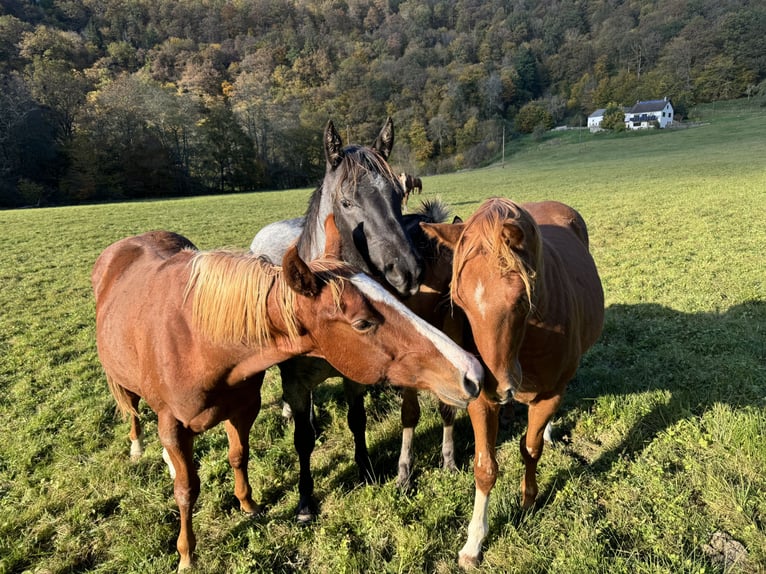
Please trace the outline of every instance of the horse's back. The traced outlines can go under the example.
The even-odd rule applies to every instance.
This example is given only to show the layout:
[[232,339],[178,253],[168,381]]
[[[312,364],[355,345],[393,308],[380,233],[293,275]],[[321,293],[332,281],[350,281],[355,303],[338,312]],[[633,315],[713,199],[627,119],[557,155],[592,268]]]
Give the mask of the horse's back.
[[147,233],[122,239],[108,246],[97,259],[91,275],[92,284],[97,303],[103,298],[114,280],[121,276],[132,266],[138,262],[150,259],[160,261],[166,260],[185,249],[197,249],[192,242],[180,235],[172,232],[162,231],[153,231]]
[[545,201],[537,202],[525,203],[521,206],[530,213],[539,226],[546,225],[556,226],[568,229],[580,239],[587,248],[589,247],[589,237],[586,223],[580,213],[572,207],[557,201]]
[[544,241],[549,249],[555,251],[555,262],[561,268],[560,272],[566,275],[574,298],[579,308],[578,316],[581,347],[582,353],[595,343],[602,331],[604,316],[604,297],[602,285],[595,262],[590,253],[587,226],[582,216],[574,208],[554,200],[544,202],[523,204],[524,208],[531,214],[540,229]]
[[288,249],[300,236],[305,226],[306,217],[300,217],[296,218],[284,220],[271,223],[267,225],[257,232],[250,245],[250,252],[256,255],[265,256],[269,258],[272,263],[279,265]]

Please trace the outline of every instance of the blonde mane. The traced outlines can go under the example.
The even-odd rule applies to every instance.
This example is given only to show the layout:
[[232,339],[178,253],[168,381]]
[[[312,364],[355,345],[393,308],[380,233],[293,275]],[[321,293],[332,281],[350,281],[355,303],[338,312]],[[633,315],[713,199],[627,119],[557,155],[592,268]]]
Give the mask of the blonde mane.
[[[464,231],[459,240],[453,262],[452,292],[456,289],[456,282],[465,263],[476,251],[484,249],[502,274],[513,272],[518,274],[524,284],[528,299],[534,309],[543,297],[543,253],[541,235],[537,225],[529,213],[513,201],[503,198],[493,198],[483,203],[479,208],[466,222]],[[523,249],[513,248],[507,243],[504,233],[505,223],[511,223],[520,229],[523,235]]]
[[[185,293],[185,298],[193,293],[192,312],[194,325],[212,341],[225,344],[243,344],[252,348],[262,348],[273,340],[268,304],[271,291],[276,287],[276,308],[270,311],[278,314],[290,340],[296,340],[300,333],[300,326],[295,314],[296,294],[284,281],[281,267],[272,264],[263,258],[251,254],[218,250],[195,253],[190,262],[191,270]],[[335,304],[339,305],[343,287],[342,274],[347,267],[336,261],[317,260],[309,266],[332,291]]]

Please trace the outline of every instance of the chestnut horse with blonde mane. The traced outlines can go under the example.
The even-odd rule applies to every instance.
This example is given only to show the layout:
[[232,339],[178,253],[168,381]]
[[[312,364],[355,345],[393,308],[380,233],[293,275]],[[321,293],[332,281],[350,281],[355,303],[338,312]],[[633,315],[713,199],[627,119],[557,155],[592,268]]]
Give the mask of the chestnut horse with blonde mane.
[[131,416],[131,453],[135,458],[143,452],[137,406],[141,397],[157,414],[159,436],[174,477],[174,494],[180,513],[179,570],[192,566],[196,540],[192,527],[192,511],[201,486],[192,458],[194,437],[224,420],[229,441],[229,460],[235,474],[235,493],[244,512],[257,511],[248,480],[249,431],[260,409],[260,390],[267,367],[301,354],[323,357],[340,372],[364,384],[383,382],[432,391],[444,402],[463,407],[479,393],[483,370],[478,361],[404,307],[379,284],[337,259],[340,241],[332,217],[328,217],[326,257],[306,265],[293,247],[286,253],[281,269],[253,255],[216,251],[199,253],[185,237],[162,230],[124,239],[108,247],[97,260],[91,275],[96,302],[96,331],[98,351],[111,390],[121,410]]
[[528,405],[528,427],[519,447],[526,470],[521,482],[522,505],[525,510],[533,505],[538,492],[536,468],[543,450],[545,428],[558,408],[568,383],[574,377],[581,357],[600,337],[604,318],[604,298],[600,278],[590,253],[587,227],[579,213],[566,205],[551,201],[521,204],[502,198],[486,200],[464,224],[423,224],[424,229],[453,250],[452,299],[466,313],[477,349],[489,372],[481,397],[467,407],[476,438],[474,468],[476,488],[475,505],[466,543],[460,552],[461,567],[478,565],[482,543],[488,531],[487,514],[489,495],[497,476],[496,443],[500,405],[512,399]]

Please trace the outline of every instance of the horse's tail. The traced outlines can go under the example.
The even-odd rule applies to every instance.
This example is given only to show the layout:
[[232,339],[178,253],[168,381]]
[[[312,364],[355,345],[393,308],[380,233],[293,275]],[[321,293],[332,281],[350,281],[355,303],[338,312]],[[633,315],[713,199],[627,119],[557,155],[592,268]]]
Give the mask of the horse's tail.
[[126,389],[114,381],[111,376],[107,375],[107,381],[109,389],[117,404],[117,409],[123,418],[127,418],[129,416],[138,416],[138,413],[134,407],[131,398]]

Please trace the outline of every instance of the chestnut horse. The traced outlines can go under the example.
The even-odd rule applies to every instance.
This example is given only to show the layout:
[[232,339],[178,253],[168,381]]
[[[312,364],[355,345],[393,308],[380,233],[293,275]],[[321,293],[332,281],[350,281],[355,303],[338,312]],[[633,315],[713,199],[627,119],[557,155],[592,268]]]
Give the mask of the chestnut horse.
[[463,406],[478,395],[483,371],[477,360],[408,310],[376,282],[338,260],[339,240],[330,216],[327,228],[328,251],[323,258],[306,265],[293,248],[287,251],[281,269],[255,256],[221,251],[198,252],[186,238],[169,232],[153,232],[121,240],[107,248],[97,260],[91,277],[96,301],[96,330],[98,351],[110,388],[122,412],[131,415],[131,454],[138,457],[142,450],[137,407],[141,397],[157,414],[160,440],[168,456],[181,523],[177,546],[180,555],[179,570],[192,566],[196,540],[192,527],[192,511],[201,486],[192,458],[194,437],[224,420],[229,441],[229,460],[235,474],[235,493],[244,512],[256,512],[247,475],[249,431],[260,409],[260,390],[266,368],[302,353],[324,358],[339,371],[366,385],[386,381],[398,385],[430,390],[447,403]]
[[600,337],[604,316],[604,298],[600,278],[590,253],[586,223],[576,210],[557,202],[517,204],[508,199],[495,198],[485,201],[464,224],[424,224],[425,230],[453,250],[452,300],[466,313],[478,351],[489,372],[481,397],[468,406],[475,437],[474,467],[476,490],[475,505],[466,543],[460,552],[460,566],[467,567],[478,564],[482,544],[487,532],[487,510],[490,492],[496,482],[497,466],[495,449],[500,404],[512,399],[528,405],[528,427],[519,447],[526,470],[521,482],[522,507],[528,510],[537,497],[536,467],[543,450],[545,427],[557,410],[568,382],[574,377],[581,357]]

